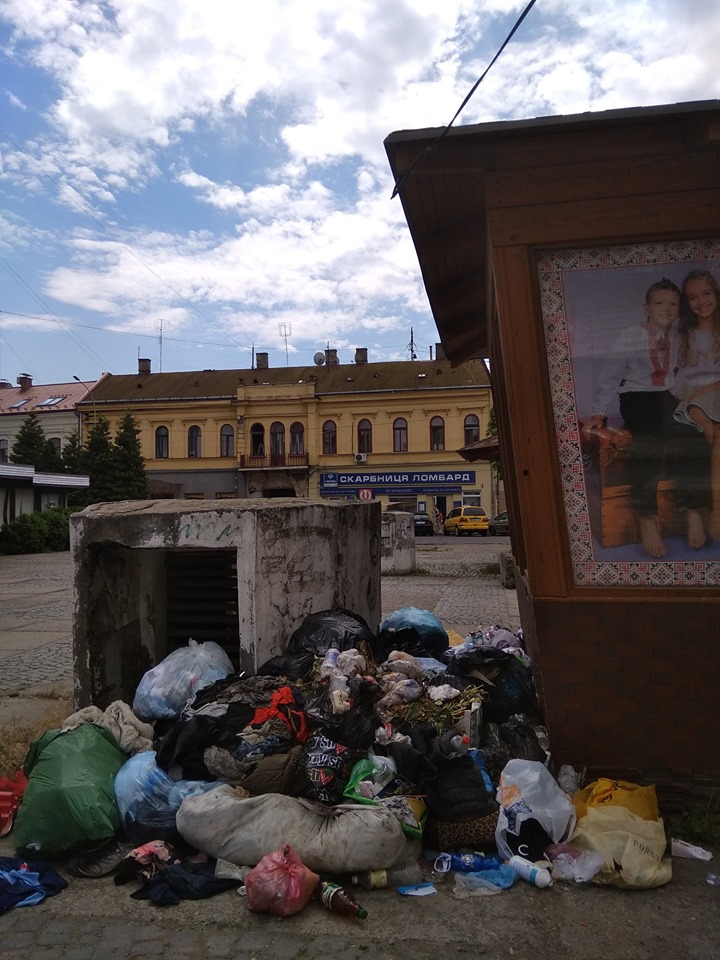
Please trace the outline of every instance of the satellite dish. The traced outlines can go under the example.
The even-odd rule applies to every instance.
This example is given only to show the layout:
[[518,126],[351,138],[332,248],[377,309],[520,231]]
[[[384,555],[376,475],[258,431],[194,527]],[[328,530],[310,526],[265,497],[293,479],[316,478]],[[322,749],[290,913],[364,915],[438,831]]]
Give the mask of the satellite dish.
[[317,351],[313,358],[315,365],[322,366],[325,362],[325,356],[323,352]]

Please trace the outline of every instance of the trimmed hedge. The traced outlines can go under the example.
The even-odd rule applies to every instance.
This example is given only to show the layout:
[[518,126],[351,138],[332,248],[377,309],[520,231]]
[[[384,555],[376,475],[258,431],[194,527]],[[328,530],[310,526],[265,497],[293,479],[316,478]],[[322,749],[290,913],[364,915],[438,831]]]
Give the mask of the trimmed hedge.
[[66,551],[70,549],[69,530],[69,516],[77,510],[70,508],[57,508],[49,511],[23,514],[8,524],[4,524],[0,529],[0,554],[24,554]]

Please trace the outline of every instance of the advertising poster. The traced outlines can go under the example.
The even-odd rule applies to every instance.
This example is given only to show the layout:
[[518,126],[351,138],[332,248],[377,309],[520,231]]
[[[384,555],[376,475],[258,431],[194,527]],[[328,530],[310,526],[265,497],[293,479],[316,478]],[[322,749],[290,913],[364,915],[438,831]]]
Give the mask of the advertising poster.
[[574,579],[580,586],[699,587],[720,584],[720,240],[695,240],[538,252],[537,265],[558,455]]

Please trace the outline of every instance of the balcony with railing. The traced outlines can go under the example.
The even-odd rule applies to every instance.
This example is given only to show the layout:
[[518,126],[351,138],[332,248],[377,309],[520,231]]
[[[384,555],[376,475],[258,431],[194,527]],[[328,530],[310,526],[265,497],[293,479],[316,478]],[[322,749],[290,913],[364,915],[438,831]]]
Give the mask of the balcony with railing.
[[309,465],[308,453],[285,453],[281,454],[259,455],[240,455],[239,470],[263,470],[280,468],[285,469],[306,469]]

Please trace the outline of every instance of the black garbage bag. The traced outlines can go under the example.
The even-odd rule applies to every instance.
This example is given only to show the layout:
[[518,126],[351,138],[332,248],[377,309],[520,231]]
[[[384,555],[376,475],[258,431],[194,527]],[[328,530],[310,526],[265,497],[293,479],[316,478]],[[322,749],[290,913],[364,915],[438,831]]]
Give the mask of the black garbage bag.
[[377,636],[383,652],[382,661],[386,660],[391,652],[395,650],[404,652],[416,657],[438,657],[438,652],[434,649],[432,643],[429,649],[418,630],[414,627],[407,627],[399,629],[382,629]]
[[307,652],[293,655],[286,654],[273,657],[264,662],[256,671],[258,676],[265,676],[284,677],[289,680],[305,679],[312,670],[315,660],[314,654]]
[[500,739],[507,745],[511,758],[535,761],[545,763],[546,759],[545,752],[532,725],[528,723],[520,716],[511,716],[506,722],[499,725],[498,730]]
[[318,732],[309,737],[303,748],[303,754],[299,761],[300,782],[297,795],[324,804],[333,805],[343,802],[343,794],[351,775],[354,764],[362,756],[359,751],[340,743]]
[[313,698],[306,703],[305,712],[314,729],[349,747],[367,749],[374,743],[376,729],[379,722],[374,711],[375,704],[383,697],[382,689],[371,677],[350,677],[347,682],[351,707],[347,712],[338,714],[333,713],[328,685],[324,684]]
[[472,677],[474,671],[487,675],[492,681],[483,700],[483,722],[504,723],[514,714],[522,713],[532,717],[539,717],[539,707],[536,698],[531,670],[512,654],[488,645],[479,645],[454,655],[450,649],[443,658],[448,664],[448,674],[458,674],[465,677]]
[[525,718],[520,716],[513,716],[501,724],[493,722],[484,723],[482,728],[481,747],[485,757],[487,771],[493,783],[497,786],[502,772],[508,761],[514,759],[537,761],[545,764],[546,756],[535,731]]
[[377,639],[364,619],[359,615],[343,608],[335,608],[310,614],[292,634],[287,645],[286,655],[294,657],[301,654],[311,654],[315,657],[323,657],[329,648],[333,646],[342,651],[356,648],[364,655],[378,662],[382,661],[382,652]]

